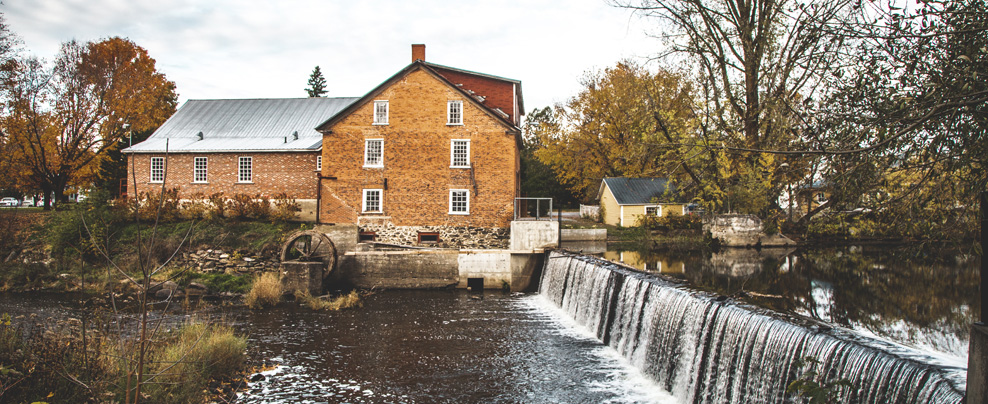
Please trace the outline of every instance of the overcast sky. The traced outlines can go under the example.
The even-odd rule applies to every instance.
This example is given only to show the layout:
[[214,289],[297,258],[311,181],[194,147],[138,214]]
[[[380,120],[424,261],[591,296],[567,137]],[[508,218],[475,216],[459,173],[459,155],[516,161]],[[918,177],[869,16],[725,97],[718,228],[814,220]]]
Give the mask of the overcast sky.
[[426,61],[521,80],[527,110],[564,101],[580,90],[579,81],[584,72],[607,67],[624,58],[643,58],[656,53],[662,43],[645,35],[652,22],[641,20],[626,10],[609,7],[604,0],[513,0],[491,1],[403,0],[360,1],[314,0],[4,0],[0,7],[13,31],[22,38],[27,53],[50,59],[57,53],[60,43],[72,39],[88,41],[114,36],[127,37],[149,51],[159,70],[176,83],[181,103],[189,99],[305,97],[306,82],[314,66],[319,65],[327,80],[328,96],[361,96],[410,63],[410,44],[426,43]]

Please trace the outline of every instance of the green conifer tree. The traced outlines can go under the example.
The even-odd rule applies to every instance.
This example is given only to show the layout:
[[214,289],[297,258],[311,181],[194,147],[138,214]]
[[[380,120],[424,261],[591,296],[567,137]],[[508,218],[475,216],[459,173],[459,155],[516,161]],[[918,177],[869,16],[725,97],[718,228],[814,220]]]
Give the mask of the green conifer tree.
[[316,66],[310,76],[308,82],[309,87],[305,90],[309,97],[323,97],[328,91],[326,88],[326,81],[322,74],[319,66]]

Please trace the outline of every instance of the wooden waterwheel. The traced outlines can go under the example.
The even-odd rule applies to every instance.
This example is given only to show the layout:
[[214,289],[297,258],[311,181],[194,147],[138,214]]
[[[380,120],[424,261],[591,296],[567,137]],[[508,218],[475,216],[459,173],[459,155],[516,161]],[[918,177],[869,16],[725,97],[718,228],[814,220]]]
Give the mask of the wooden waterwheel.
[[293,261],[304,262],[319,262],[323,263],[323,278],[325,279],[335,268],[337,260],[337,251],[334,245],[328,236],[321,232],[313,230],[304,230],[292,233],[282,247],[281,256],[281,262]]

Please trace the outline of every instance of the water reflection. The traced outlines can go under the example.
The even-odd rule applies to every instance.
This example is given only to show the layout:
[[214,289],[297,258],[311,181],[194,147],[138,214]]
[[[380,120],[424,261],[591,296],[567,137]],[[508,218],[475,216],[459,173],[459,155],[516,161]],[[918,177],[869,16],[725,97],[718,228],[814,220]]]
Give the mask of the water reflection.
[[692,253],[623,251],[615,247],[601,254],[605,259],[621,262],[643,271],[656,272],[687,281],[696,287],[739,298],[770,309],[804,315],[946,356],[948,360],[966,363],[969,327],[980,315],[979,285],[979,258],[954,251],[929,252],[915,249],[866,246],[793,251],[780,249],[726,249],[718,252]]

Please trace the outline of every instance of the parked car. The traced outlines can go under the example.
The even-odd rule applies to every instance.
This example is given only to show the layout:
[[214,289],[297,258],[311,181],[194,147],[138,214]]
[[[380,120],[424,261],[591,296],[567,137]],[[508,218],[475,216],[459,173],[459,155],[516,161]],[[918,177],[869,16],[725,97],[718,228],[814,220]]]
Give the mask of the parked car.
[[20,205],[20,203],[16,198],[10,197],[5,197],[1,199],[0,200],[0,207],[16,207]]

